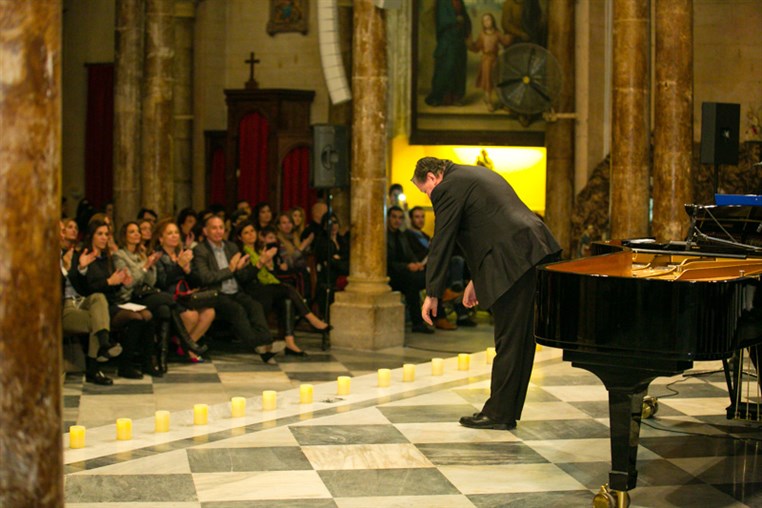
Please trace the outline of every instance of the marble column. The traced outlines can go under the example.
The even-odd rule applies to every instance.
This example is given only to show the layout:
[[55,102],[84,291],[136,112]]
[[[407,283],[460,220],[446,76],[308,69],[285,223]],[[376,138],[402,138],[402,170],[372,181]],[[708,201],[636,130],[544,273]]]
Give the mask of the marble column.
[[692,163],[693,133],[693,0],[656,0],[655,7],[655,95],[653,193],[653,233],[658,241],[684,239],[688,231],[689,221],[682,205],[693,201],[690,175]]
[[[560,119],[548,124],[546,130],[547,165],[545,221],[563,249],[566,257],[570,256],[571,236],[571,218],[574,199],[574,119]],[[564,85],[556,105],[558,113],[574,112],[575,84],[575,60],[574,25],[575,19],[574,0],[558,0],[549,3],[548,20],[548,49],[558,60],[561,66]]]
[[146,29],[143,104],[142,105],[142,205],[157,211],[160,217],[174,214],[174,181],[172,161],[172,149],[174,125],[173,112],[174,8],[174,0],[146,0]]
[[61,151],[61,1],[18,1],[0,0],[0,156],[0,230],[4,251],[0,259],[0,415],[0,507],[63,507],[63,480],[61,382],[61,301],[59,259]]
[[386,234],[383,202],[385,197],[387,138],[386,111],[387,78],[384,12],[373,5],[372,0],[354,0],[353,70],[352,77],[353,111],[351,185],[351,242],[349,283],[345,291],[337,293],[335,301],[331,308],[331,319],[335,329],[331,335],[334,346],[362,349],[375,349],[402,345],[404,341],[404,311],[399,294],[391,291],[386,273]]
[[174,152],[173,156],[174,170],[174,203],[178,210],[186,207],[190,207],[192,202],[192,165],[193,147],[192,143],[194,118],[193,111],[193,89],[192,85],[193,63],[193,43],[195,16],[195,3],[190,0],[179,0],[175,2],[174,19],[174,45],[175,49],[174,66]]
[[143,73],[143,53],[145,0],[117,0],[116,9],[115,44],[114,138],[114,189],[115,221],[118,226],[128,220],[134,220],[141,205],[140,178],[141,156],[140,146],[141,132],[141,89]]
[[649,0],[614,0],[613,19],[613,75],[612,108],[611,187],[610,193],[611,211],[611,238],[629,238],[646,236],[648,232],[649,184],[649,146],[650,142],[649,109],[649,50],[650,46],[649,25]]

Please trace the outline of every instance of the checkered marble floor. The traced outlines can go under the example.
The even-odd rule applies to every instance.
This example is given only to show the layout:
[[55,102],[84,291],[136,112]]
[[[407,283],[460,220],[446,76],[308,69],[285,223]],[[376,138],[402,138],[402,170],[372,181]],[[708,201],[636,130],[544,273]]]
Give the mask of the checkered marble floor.
[[[562,362],[560,350],[542,348],[537,355],[527,404],[518,427],[512,431],[471,430],[457,425],[458,417],[478,411],[489,392],[489,369],[482,350],[472,356],[470,371],[458,371],[456,358],[449,354],[443,376],[432,377],[429,359],[443,353],[418,349],[400,348],[378,352],[339,351],[312,354],[306,361],[288,359],[271,368],[236,350],[215,354],[213,362],[200,365],[173,365],[167,378],[129,382],[120,379],[110,388],[95,387],[70,378],[64,388],[67,422],[87,425],[87,448],[65,451],[67,508],[151,507],[168,508],[311,507],[501,507],[590,506],[594,492],[605,482],[610,468],[607,393],[595,376]],[[638,457],[639,485],[631,494],[633,507],[762,507],[762,426],[724,419],[728,398],[718,362],[697,363],[692,375],[656,379],[649,393],[660,398],[658,414],[643,425]],[[456,341],[488,344],[493,330],[483,325],[469,332],[469,337],[437,334],[444,346]],[[135,429],[132,441],[115,441],[115,417],[132,417]],[[158,409],[172,410],[172,430],[164,434],[153,433],[153,412]],[[210,404],[209,425],[192,426],[192,404],[202,402]],[[228,398],[238,395],[247,397],[247,417],[231,419]],[[278,410],[261,412],[261,390],[278,389]],[[298,385],[303,382],[315,383],[315,403],[299,405]],[[352,394],[336,396],[336,376],[352,375]],[[375,372],[378,367],[392,368],[392,386],[379,389]],[[401,364],[417,363],[416,381],[402,383]]]

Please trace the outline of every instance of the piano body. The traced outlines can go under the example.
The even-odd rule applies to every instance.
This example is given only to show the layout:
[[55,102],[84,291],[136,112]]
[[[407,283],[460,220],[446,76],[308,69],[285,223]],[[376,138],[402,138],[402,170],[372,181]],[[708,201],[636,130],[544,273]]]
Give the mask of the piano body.
[[609,391],[610,432],[612,464],[608,485],[622,496],[637,485],[636,461],[643,399],[649,385],[656,377],[676,375],[692,367],[694,361],[726,359],[739,349],[762,342],[762,291],[757,292],[762,274],[762,206],[709,206],[685,205],[692,222],[691,235],[688,241],[657,244],[652,241],[612,241],[593,245],[592,257],[545,265],[538,270],[538,287],[535,335],[539,344],[563,349],[563,359],[596,375]]

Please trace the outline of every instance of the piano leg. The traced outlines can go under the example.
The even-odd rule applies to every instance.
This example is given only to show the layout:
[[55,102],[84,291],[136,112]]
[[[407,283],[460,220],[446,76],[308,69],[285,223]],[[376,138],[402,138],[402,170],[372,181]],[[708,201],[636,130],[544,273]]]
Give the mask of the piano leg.
[[593,353],[565,350],[563,360],[572,361],[572,366],[585,369],[596,375],[603,383],[609,393],[610,437],[612,469],[609,475],[609,485],[612,490],[625,494],[636,486],[638,473],[636,468],[643,399],[651,382],[657,377],[679,374],[692,366],[692,362],[674,362],[654,360],[621,359],[621,365],[612,366],[610,357]]

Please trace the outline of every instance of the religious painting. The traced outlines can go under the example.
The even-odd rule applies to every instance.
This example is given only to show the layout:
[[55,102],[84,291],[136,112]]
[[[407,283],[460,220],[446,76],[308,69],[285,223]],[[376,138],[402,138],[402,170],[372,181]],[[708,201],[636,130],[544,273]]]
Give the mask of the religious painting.
[[270,16],[267,25],[267,31],[270,36],[280,32],[298,32],[306,34],[308,30],[308,21],[309,17],[308,12],[309,0],[270,0]]
[[413,45],[413,67],[411,92],[411,144],[461,144],[532,146],[543,146],[545,123],[542,115],[560,90],[561,82],[560,66],[547,51],[547,0],[414,0]]

